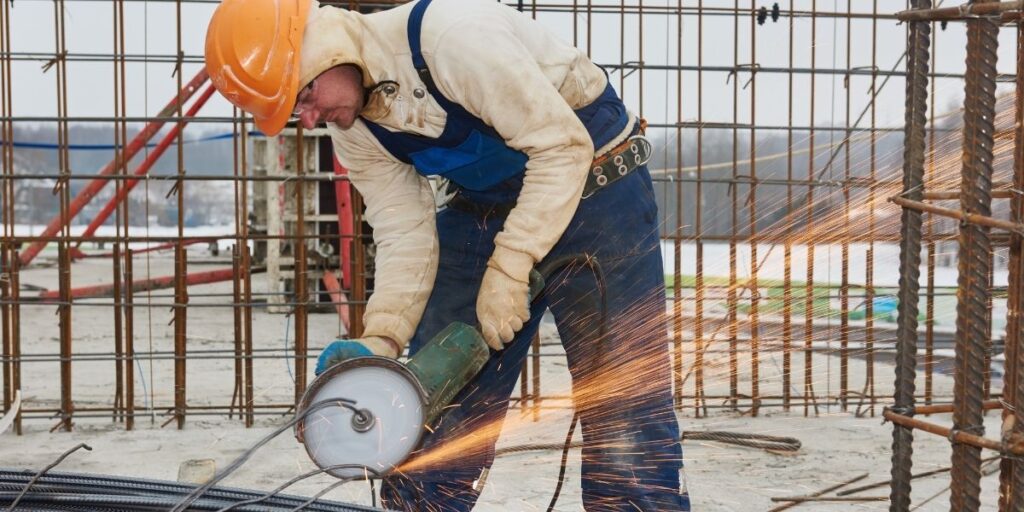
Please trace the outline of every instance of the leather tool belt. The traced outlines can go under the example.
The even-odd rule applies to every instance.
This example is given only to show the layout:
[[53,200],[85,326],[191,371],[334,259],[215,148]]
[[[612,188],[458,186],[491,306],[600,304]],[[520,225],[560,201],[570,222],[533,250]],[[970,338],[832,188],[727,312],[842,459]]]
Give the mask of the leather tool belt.
[[[587,177],[582,196],[584,200],[615,182],[623,178],[639,167],[647,163],[652,155],[652,144],[643,136],[642,132],[631,136],[605,153],[595,158]],[[514,202],[495,204],[484,204],[468,199],[457,190],[446,204],[447,207],[484,217],[506,217],[515,205]],[[448,182],[445,186],[458,188],[455,184]],[[640,131],[645,123],[641,120]]]
[[595,193],[627,175],[634,170],[648,162],[652,153],[652,145],[641,133],[630,137],[604,154],[594,160],[583,191],[582,198],[586,199]]

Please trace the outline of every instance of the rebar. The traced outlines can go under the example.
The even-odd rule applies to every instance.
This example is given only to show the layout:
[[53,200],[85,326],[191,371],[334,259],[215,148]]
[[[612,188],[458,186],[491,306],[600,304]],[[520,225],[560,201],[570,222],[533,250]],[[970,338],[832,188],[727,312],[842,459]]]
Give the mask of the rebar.
[[[901,217],[901,228],[896,369],[894,407],[913,408],[915,393],[919,278],[921,254],[922,220],[920,211],[904,207]],[[923,192],[923,179],[924,137],[927,107],[927,74],[929,67],[930,24],[912,21],[908,26],[906,98],[903,181],[903,193],[906,198],[918,200]],[[910,505],[913,429],[894,424],[892,452],[890,512],[906,511]],[[912,5],[918,9],[931,8],[931,0],[913,0]]]
[[[953,429],[984,434],[981,402],[984,398],[985,356],[990,344],[988,309],[991,244],[986,226],[972,223],[961,225],[958,254],[958,287],[961,293],[957,309],[957,336],[954,379],[954,394],[958,399],[953,415]],[[991,216],[991,194],[995,100],[995,74],[999,25],[992,20],[980,18],[967,21],[967,75],[965,87],[963,161],[961,185],[961,210],[969,214]],[[979,447],[963,443],[953,445],[950,504],[953,510],[972,512],[980,509],[981,456]]]
[[[1024,293],[1021,282],[1024,278],[1024,234],[1015,231],[1011,236],[1011,243],[1009,251],[1006,331],[1004,384],[1003,389],[1004,399],[1011,410],[1003,414],[1004,422],[1011,421],[1012,425],[1008,432],[1004,432],[1004,437],[1024,435],[1024,365],[1024,351],[1021,346],[1024,329]],[[1024,186],[1024,24],[1017,27],[1017,83],[1015,109],[1014,186],[1019,187]],[[1013,458],[1004,458],[1000,464],[1000,512],[1018,512],[1024,510],[1024,462]],[[1024,198],[1015,194],[1011,199],[1010,222],[1024,223]]]

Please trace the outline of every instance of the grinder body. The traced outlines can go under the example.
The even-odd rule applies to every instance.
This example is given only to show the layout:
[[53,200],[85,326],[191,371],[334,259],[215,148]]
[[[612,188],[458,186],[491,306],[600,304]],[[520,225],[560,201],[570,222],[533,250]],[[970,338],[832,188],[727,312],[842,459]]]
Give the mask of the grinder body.
[[[351,358],[328,368],[309,385],[297,409],[297,415],[303,415],[312,405],[331,400],[355,401],[354,407],[329,407],[316,409],[296,425],[295,434],[311,458],[319,467],[340,478],[350,478],[365,475],[367,467],[379,475],[384,475],[395,469],[418,447],[424,428],[430,428],[455,397],[482,369],[490,357],[490,350],[478,329],[462,322],[453,322],[430,340],[404,364],[393,359],[376,356]],[[544,278],[534,269],[530,274],[529,295],[531,301],[539,295],[544,285]]]
[[432,425],[452,400],[481,370],[489,358],[489,349],[476,328],[455,321],[429,341],[405,364],[389,358],[374,356],[349,359],[331,367],[312,382],[300,402],[297,412],[300,416],[312,405],[325,400],[340,399],[355,401],[355,407],[362,415],[344,407],[327,407],[310,412],[296,427],[296,438],[304,444],[308,454],[319,467],[340,478],[348,478],[362,476],[366,472],[358,467],[336,467],[345,464],[365,466],[383,476],[401,464],[417,447],[424,428]]

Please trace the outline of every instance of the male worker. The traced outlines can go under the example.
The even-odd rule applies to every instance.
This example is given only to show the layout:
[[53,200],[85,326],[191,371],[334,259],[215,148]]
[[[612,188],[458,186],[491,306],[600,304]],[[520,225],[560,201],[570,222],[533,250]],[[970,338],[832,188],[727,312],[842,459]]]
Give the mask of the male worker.
[[[427,469],[389,476],[382,493],[386,506],[408,510],[470,510],[479,495],[513,388],[545,308],[551,309],[567,354],[584,439],[582,477],[584,506],[589,510],[689,510],[689,498],[680,490],[681,446],[672,404],[664,307],[664,282],[652,182],[638,152],[640,121],[626,110],[603,71],[581,52],[553,36],[530,17],[492,0],[420,0],[369,16],[307,0],[224,0],[211,19],[206,42],[206,65],[215,86],[231,103],[252,114],[263,133],[276,134],[294,116],[307,130],[326,122],[338,155],[364,199],[377,246],[374,294],[367,304],[362,338],[332,342],[321,354],[316,373],[346,358],[373,355],[397,358],[408,344],[411,354],[453,320],[479,326],[493,353],[483,371],[463,392],[421,444],[425,452],[458,441],[459,450]],[[529,273],[534,268],[552,268],[544,294],[531,304],[528,295]],[[446,178],[454,195],[438,213],[427,175]],[[614,161],[611,173],[595,167],[595,158]]]

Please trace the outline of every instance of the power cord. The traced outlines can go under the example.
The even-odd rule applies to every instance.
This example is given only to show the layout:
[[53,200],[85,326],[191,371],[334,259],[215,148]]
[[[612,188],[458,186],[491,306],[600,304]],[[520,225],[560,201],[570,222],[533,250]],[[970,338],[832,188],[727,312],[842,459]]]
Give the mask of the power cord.
[[[260,440],[244,452],[230,464],[208,481],[194,490],[174,506],[170,512],[183,512],[190,505],[208,491],[217,483],[235,471],[242,465],[259,449],[283,432],[292,428],[297,424],[305,420],[308,415],[321,409],[334,406],[347,408],[357,415],[363,415],[360,409],[356,407],[356,401],[347,399],[336,398],[316,402]],[[363,468],[370,472],[375,472],[370,468]],[[342,480],[346,482],[351,480]]]

